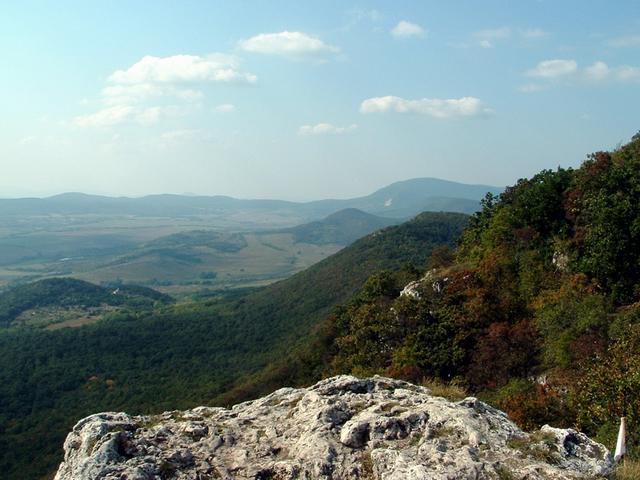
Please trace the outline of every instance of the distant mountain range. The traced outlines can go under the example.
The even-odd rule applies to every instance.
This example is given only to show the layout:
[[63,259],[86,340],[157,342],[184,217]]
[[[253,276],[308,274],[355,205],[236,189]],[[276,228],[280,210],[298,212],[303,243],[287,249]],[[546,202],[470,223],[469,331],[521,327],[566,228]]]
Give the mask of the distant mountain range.
[[477,210],[481,198],[488,192],[499,193],[502,189],[494,186],[465,184],[432,178],[418,178],[394,183],[366,196],[350,199],[332,199],[307,202],[294,202],[278,200],[263,200],[239,199],[226,196],[189,196],[168,194],[152,195],[138,198],[101,196],[78,193],[66,193],[46,198],[0,199],[0,216],[39,215],[82,215],[86,214],[109,215],[124,215],[166,217],[208,215],[227,217],[261,214],[270,214],[295,219],[294,224],[322,218],[340,210],[355,208],[371,214],[393,218],[409,218],[423,211],[450,211],[468,213]]

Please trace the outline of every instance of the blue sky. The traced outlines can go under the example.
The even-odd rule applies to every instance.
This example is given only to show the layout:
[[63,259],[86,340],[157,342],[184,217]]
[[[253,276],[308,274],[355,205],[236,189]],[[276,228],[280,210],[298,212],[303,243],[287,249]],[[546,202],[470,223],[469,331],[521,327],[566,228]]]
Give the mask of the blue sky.
[[640,3],[636,1],[388,1],[350,3],[346,1],[203,1],[1,2],[0,11],[0,196],[46,195],[69,191],[123,195],[170,193],[226,194],[241,197],[303,200],[363,195],[397,180],[427,176],[472,183],[506,185],[545,168],[576,166],[592,151],[613,148],[640,130],[637,108],[640,103]]

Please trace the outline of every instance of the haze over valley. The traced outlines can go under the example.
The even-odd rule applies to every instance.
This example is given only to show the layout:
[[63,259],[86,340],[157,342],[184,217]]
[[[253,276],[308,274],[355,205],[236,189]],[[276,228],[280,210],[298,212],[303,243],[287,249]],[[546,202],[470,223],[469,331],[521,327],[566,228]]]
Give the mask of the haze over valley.
[[113,285],[128,283],[151,286],[165,292],[179,294],[201,290],[262,285],[291,275],[334,253],[355,240],[376,230],[408,219],[423,211],[448,211],[471,213],[479,208],[480,201],[487,192],[498,193],[500,188],[424,178],[395,183],[364,197],[341,200],[323,200],[301,203],[273,200],[242,200],[229,197],[206,197],[159,195],[138,198],[106,197],[69,193],[47,198],[0,199],[0,288],[53,276],[70,276],[92,282]]

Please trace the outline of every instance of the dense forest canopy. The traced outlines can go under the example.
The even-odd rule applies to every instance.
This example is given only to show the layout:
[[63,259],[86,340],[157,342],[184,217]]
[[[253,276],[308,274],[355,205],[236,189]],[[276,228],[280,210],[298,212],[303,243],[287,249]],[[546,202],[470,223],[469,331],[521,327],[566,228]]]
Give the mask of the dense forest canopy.
[[[640,439],[640,172],[640,135],[635,135],[631,142],[613,151],[594,153],[577,169],[546,170],[507,189],[500,196],[486,195],[482,210],[472,217],[455,251],[437,249],[422,269],[419,296],[399,295],[407,276],[388,271],[371,276],[359,293],[326,320],[316,342],[326,347],[323,355],[305,353],[324,365],[323,374],[352,372],[361,375],[380,373],[416,381],[433,378],[455,383],[501,407],[527,429],[546,423],[578,427],[613,447],[620,415],[627,414],[632,452],[637,452]],[[309,368],[303,375],[313,376]]]

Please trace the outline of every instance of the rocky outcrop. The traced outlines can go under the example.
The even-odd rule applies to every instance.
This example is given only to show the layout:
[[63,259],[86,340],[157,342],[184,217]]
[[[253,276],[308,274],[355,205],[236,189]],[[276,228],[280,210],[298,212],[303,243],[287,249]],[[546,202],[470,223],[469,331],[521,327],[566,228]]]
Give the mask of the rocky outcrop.
[[57,473],[55,480],[244,479],[526,479],[560,479],[597,478],[611,471],[610,454],[606,448],[575,431],[543,427],[539,432],[524,433],[501,412],[474,398],[468,398],[456,403],[432,395],[428,389],[400,381],[381,377],[362,379],[339,375],[304,389],[283,388],[259,400],[239,404],[230,409],[199,407],[192,410],[168,412],[155,416],[132,416],[122,413],[100,413],[81,420],[65,440],[65,459]]

